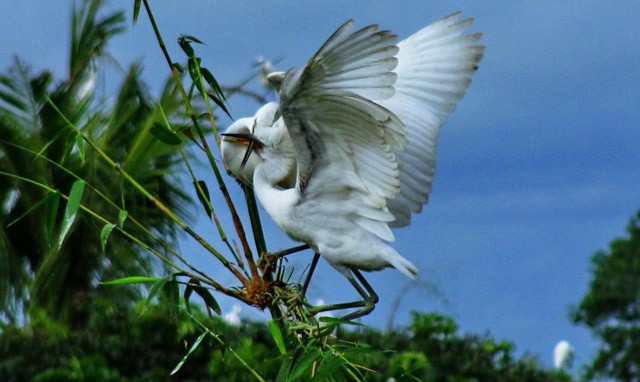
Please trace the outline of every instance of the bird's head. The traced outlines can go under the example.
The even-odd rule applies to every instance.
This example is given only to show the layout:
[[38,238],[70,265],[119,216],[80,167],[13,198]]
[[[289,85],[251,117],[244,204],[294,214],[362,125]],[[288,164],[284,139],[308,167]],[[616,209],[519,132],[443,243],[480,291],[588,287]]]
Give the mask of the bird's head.
[[229,174],[245,185],[251,186],[255,167],[262,161],[259,157],[253,150],[248,151],[249,141],[245,137],[252,135],[255,122],[255,116],[248,118],[243,118],[238,120],[228,127],[222,137],[220,149],[221,149],[221,156],[223,163]]
[[[280,116],[278,103],[271,102],[259,109],[254,117],[240,119],[230,126],[222,136],[221,150],[223,163],[229,172],[243,184],[251,186],[256,167],[267,158],[273,158],[279,161],[284,160],[295,163],[295,152],[286,127]],[[289,181],[285,181],[284,187],[288,186]],[[289,177],[295,179],[295,173]]]

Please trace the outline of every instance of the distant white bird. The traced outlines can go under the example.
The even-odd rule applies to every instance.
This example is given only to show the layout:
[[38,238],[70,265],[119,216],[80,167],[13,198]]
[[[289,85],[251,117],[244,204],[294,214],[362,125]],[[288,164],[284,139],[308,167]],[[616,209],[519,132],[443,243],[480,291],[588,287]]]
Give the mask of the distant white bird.
[[574,358],[574,349],[567,340],[562,340],[555,346],[554,351],[554,367],[557,369],[565,369],[571,368]]
[[224,319],[232,325],[236,326],[240,325],[241,321],[240,314],[242,310],[242,308],[238,305],[233,304],[231,311],[227,313],[223,316]]
[[[285,73],[274,73],[268,77],[279,87],[280,103],[269,103],[259,110],[254,117],[241,119],[232,125],[224,135],[222,150],[226,168],[245,184],[252,180],[256,194],[267,213],[292,239],[306,243],[346,277],[364,298],[365,308],[349,318],[364,314],[371,310],[378,298],[357,270],[377,270],[391,266],[415,280],[418,269],[386,243],[395,239],[389,227],[409,225],[412,212],[419,212],[428,200],[435,170],[436,146],[440,128],[466,90],[485,48],[477,44],[481,34],[463,34],[473,20],[459,20],[460,12],[432,24],[395,46],[396,37],[387,31],[378,31],[375,25],[353,32],[353,21],[346,22],[323,45],[302,70],[294,68]],[[294,188],[286,186],[293,173],[296,179]],[[360,280],[366,292],[355,282],[354,275]]]

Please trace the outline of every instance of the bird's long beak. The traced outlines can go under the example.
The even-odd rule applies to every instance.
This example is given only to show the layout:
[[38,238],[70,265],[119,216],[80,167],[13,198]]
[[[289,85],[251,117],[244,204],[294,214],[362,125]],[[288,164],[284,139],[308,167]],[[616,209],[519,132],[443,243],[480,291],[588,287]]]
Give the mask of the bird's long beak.
[[233,142],[248,146],[240,166],[241,169],[244,169],[254,149],[258,148],[262,148],[262,144],[253,134],[239,133],[223,133],[222,135],[225,140],[229,142]]

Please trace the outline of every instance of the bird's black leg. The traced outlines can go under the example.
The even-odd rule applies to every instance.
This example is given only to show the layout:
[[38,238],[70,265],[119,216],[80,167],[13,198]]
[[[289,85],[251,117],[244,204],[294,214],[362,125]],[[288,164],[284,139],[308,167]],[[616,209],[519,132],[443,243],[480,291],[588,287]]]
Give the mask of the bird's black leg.
[[352,273],[351,277],[346,277],[363,299],[358,301],[320,306],[312,309],[312,313],[315,314],[322,312],[329,311],[356,308],[362,308],[340,318],[342,319],[347,320],[352,320],[368,314],[374,309],[376,304],[379,300],[378,296],[370,285],[362,275],[359,270],[351,268]]
[[302,245],[275,252],[267,253],[263,253],[260,257],[258,261],[258,267],[263,268],[269,267],[277,261],[277,260],[287,256],[288,255],[308,249],[310,248],[307,244]]
[[311,278],[319,260],[320,256],[318,253],[314,253],[314,256],[311,263],[301,290],[300,294],[302,298],[305,298],[308,287],[311,280]]

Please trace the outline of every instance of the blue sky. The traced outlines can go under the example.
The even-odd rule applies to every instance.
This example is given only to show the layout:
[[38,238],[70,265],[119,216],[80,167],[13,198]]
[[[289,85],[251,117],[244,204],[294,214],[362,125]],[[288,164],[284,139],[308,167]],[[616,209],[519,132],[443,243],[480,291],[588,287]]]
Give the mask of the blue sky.
[[[326,38],[347,19],[355,18],[360,27],[374,22],[398,34],[401,40],[429,23],[460,9],[477,20],[471,30],[483,32],[486,53],[469,91],[442,131],[438,156],[438,169],[430,203],[408,229],[397,230],[395,248],[419,267],[423,284],[406,289],[406,277],[392,269],[367,276],[382,298],[375,312],[362,321],[370,325],[384,327],[393,301],[401,292],[402,300],[394,321],[397,325],[408,324],[411,310],[437,310],[454,316],[464,332],[485,333],[515,342],[519,354],[528,352],[539,356],[550,367],[553,347],[561,338],[570,341],[576,349],[578,364],[591,359],[597,346],[586,329],[572,326],[567,317],[570,306],[576,305],[587,290],[590,256],[622,233],[628,220],[640,206],[640,26],[637,22],[640,1],[601,2],[509,1],[496,2],[432,1],[320,2],[191,0],[152,2],[158,22],[175,60],[182,57],[175,41],[180,34],[195,35],[208,45],[197,48],[205,66],[210,67],[221,83],[231,84],[248,74],[257,55],[280,60],[279,69],[303,65]],[[66,69],[70,1],[0,2],[0,36],[0,69],[6,69],[15,53],[37,69],[52,69],[59,79]],[[139,59],[145,64],[144,78],[155,92],[167,75],[166,67],[143,13],[138,24],[114,40],[109,50],[123,66]],[[313,282],[312,296],[329,301],[344,301],[352,296],[347,285],[333,269],[323,264]],[[203,251],[186,242],[181,245],[206,271],[216,274],[216,265]],[[233,97],[230,110],[235,118],[252,115],[259,105]],[[272,250],[287,246],[291,243],[264,217]],[[126,9],[130,24],[132,1],[110,1],[109,9]],[[122,77],[113,69],[102,77],[107,88]],[[215,231],[202,221],[197,227],[215,243]],[[291,259],[301,269],[310,258],[309,254]],[[244,308],[243,312],[252,318],[259,315]],[[202,176],[213,182],[212,177],[203,171]]]

